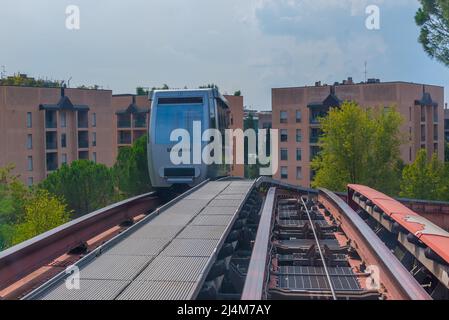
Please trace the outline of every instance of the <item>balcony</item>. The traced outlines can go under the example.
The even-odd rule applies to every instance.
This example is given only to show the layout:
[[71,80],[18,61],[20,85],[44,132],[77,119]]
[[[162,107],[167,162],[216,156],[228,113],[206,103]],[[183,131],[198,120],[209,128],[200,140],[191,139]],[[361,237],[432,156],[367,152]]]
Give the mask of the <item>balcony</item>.
[[140,130],[138,131],[134,131],[133,136],[133,141],[137,140],[138,139],[146,134],[146,131]]
[[317,144],[319,141],[320,137],[318,136],[311,136],[310,139],[310,144]]
[[57,132],[46,132],[46,150],[56,150],[58,146],[57,145]]
[[89,152],[87,151],[80,151],[78,154],[78,159],[81,160],[89,160]]
[[322,110],[313,110],[311,111],[310,120],[310,124],[315,125],[319,125],[320,123],[320,118],[323,118],[327,116],[328,114],[328,110],[320,109]]
[[57,170],[58,168],[58,158],[57,153],[47,153],[46,156],[46,168],[48,172]]
[[89,138],[88,131],[79,131],[78,134],[78,148],[80,149],[84,149],[89,147]]
[[45,113],[45,128],[50,129],[58,128],[57,127],[57,122],[56,111],[52,110],[46,110]]
[[120,114],[118,115],[117,116],[117,127],[120,128],[131,128],[131,115],[129,114]]
[[78,128],[88,128],[88,111],[78,111]]
[[322,134],[322,131],[318,128],[312,128],[310,131],[310,143],[312,144],[316,144],[318,143],[320,138]]
[[135,114],[133,117],[133,128],[146,128],[146,114]]
[[321,150],[320,149],[318,146],[312,146],[310,149],[310,161],[311,161],[317,156],[318,156]]
[[127,145],[132,144],[132,139],[131,132],[125,131],[119,131],[118,134],[118,144],[121,145]]

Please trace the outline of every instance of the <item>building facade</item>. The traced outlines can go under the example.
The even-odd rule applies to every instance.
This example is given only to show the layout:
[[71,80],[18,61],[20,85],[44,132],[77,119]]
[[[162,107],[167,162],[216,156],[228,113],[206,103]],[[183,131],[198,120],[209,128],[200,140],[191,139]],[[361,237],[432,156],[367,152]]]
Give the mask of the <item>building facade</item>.
[[350,78],[342,83],[331,86],[318,83],[314,86],[308,87],[278,88],[272,89],[273,128],[279,130],[279,168],[274,178],[283,180],[292,184],[308,187],[313,179],[313,173],[310,165],[311,161],[320,150],[318,142],[321,133],[318,118],[326,115],[330,108],[340,106],[343,101],[354,101],[364,108],[383,108],[395,105],[403,118],[401,131],[404,135],[404,142],[400,149],[402,160],[406,163],[414,162],[417,152],[422,148],[426,148],[430,155],[436,151],[440,159],[444,159],[444,87],[401,82],[387,82],[383,83],[378,80],[371,80],[367,83],[354,84]]
[[449,144],[449,109],[447,108],[446,107],[444,111],[445,113],[445,126],[444,124],[445,130],[445,139]]
[[[230,108],[230,129],[244,129],[244,100],[243,96],[224,95],[229,104]],[[231,175],[235,177],[244,177],[245,173],[244,164],[232,164],[231,167]],[[236,159],[236,144],[234,141],[233,148],[233,154],[234,162]]]
[[[70,164],[73,160],[88,159],[111,167],[115,163],[119,148],[129,146],[138,138],[146,134],[150,115],[150,103],[147,96],[123,95],[113,95],[111,90],[101,90],[7,86],[0,86],[0,168],[11,164],[15,166],[13,173],[18,175],[25,184],[32,185],[40,182],[64,163]],[[243,128],[243,97],[227,96],[231,106],[231,116],[233,128]],[[243,176],[243,167],[235,166],[232,171],[235,176]]]

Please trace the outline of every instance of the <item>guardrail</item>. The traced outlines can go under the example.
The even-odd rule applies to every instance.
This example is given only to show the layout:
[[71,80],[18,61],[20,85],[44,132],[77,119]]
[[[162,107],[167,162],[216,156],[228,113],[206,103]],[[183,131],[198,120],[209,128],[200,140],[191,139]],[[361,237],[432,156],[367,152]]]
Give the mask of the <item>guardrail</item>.
[[153,193],[149,193],[122,201],[86,215],[65,224],[8,249],[4,251],[0,252],[0,291],[27,275],[41,267],[46,265],[58,257],[81,245],[85,244],[88,240],[106,231],[111,228],[131,219],[138,215],[146,213],[155,209],[160,205],[160,199]]
[[325,189],[320,189],[318,199],[326,207],[341,224],[341,228],[350,239],[360,255],[367,264],[375,266],[379,268],[381,282],[385,287],[394,300],[430,300],[432,299],[400,262],[390,251],[374,232],[358,215],[351,207],[339,197],[333,193]]
[[269,256],[269,252],[268,248],[270,243],[272,222],[275,199],[276,188],[271,187],[268,192],[265,200],[255,241],[255,243],[250,262],[242,295],[242,300],[263,300],[264,286],[267,275],[266,269]]

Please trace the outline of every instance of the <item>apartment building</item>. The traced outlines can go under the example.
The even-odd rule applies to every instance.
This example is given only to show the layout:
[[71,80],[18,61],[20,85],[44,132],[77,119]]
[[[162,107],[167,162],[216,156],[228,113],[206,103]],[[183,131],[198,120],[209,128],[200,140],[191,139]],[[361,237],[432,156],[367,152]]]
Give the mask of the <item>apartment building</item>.
[[[150,115],[150,103],[147,96],[123,95],[113,95],[111,90],[92,90],[86,89],[0,86],[0,168],[10,164],[15,164],[14,174],[19,175],[22,181],[28,185],[39,183],[50,173],[58,169],[62,164],[81,159],[88,159],[112,167],[115,162],[120,147],[130,146],[134,141],[146,133]],[[231,103],[231,116],[234,128],[243,128],[243,97],[226,96]],[[243,167],[235,166],[232,171],[234,176],[243,176]]]
[[279,166],[278,171],[274,178],[283,180],[292,184],[309,187],[314,173],[311,169],[310,163],[320,150],[318,142],[321,134],[318,118],[326,115],[330,108],[340,106],[343,101],[354,101],[364,108],[383,108],[395,105],[404,119],[401,130],[404,134],[406,142],[400,148],[402,160],[406,163],[414,162],[417,152],[422,148],[426,148],[430,154],[436,151],[440,159],[444,160],[444,87],[403,82],[381,82],[377,79],[371,79],[366,83],[354,84],[350,78],[342,83],[337,83],[333,85],[322,85],[318,82],[313,86],[272,89],[273,128],[279,129]]
[[118,147],[130,146],[139,138],[147,133],[150,114],[150,102],[147,96],[139,96],[128,94],[122,95],[112,95],[112,109],[115,110],[117,133],[117,143]]
[[[244,129],[244,100],[243,96],[224,95],[229,104],[230,108],[230,129]],[[244,165],[240,164],[232,164],[231,167],[231,175],[235,177],[244,177],[245,172]],[[234,142],[233,157],[236,161],[236,145]]]

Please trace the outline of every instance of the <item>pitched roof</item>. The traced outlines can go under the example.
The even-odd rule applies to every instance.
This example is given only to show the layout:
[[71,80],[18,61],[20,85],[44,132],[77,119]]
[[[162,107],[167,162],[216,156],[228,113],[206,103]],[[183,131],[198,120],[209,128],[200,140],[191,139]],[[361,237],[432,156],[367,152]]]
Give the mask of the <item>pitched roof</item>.
[[65,91],[63,87],[61,89],[61,96],[59,100],[56,104],[40,104],[39,107],[40,110],[71,110],[75,111],[82,110],[89,110],[89,107],[86,105],[74,105],[69,98],[65,95]]

